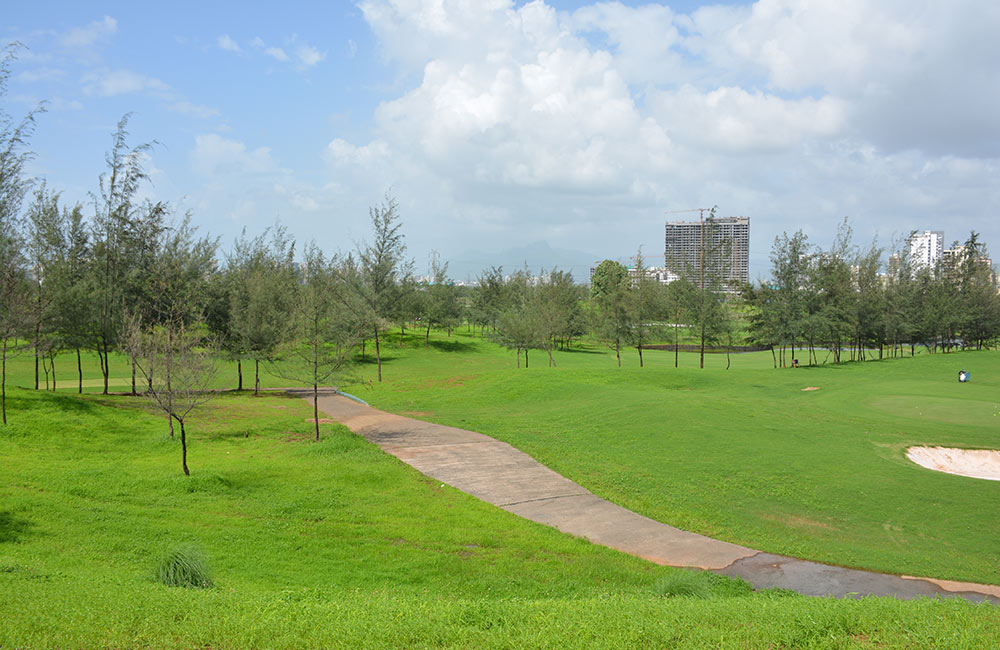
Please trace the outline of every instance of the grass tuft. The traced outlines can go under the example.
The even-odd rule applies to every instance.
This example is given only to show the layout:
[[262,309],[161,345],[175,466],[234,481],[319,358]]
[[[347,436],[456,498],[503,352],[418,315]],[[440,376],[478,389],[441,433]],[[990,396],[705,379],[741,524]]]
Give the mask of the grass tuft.
[[214,584],[211,578],[207,560],[204,554],[194,546],[184,544],[176,547],[161,560],[157,570],[157,578],[160,583],[169,586],[179,586],[197,588],[212,588]]
[[704,571],[684,570],[678,570],[667,575],[660,577],[653,585],[653,594],[660,597],[685,597],[706,599],[717,596],[711,575]]

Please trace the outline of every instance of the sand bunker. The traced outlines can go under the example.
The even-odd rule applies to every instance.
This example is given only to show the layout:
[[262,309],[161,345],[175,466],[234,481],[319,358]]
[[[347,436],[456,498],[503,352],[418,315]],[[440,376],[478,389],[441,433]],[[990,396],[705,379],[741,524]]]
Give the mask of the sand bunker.
[[908,459],[926,468],[939,471],[974,478],[1000,481],[1000,451],[994,450],[976,450],[936,447],[910,447],[906,453]]
[[821,389],[819,388],[821,387],[810,386],[802,389],[802,391],[813,391]]

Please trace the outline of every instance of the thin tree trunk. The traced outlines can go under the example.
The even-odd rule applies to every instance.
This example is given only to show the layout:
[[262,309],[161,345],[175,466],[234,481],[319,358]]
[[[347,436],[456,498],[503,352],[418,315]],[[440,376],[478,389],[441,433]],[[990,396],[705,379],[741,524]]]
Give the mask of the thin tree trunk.
[[621,366],[620,349],[620,343],[616,339],[615,345],[617,364],[617,365],[620,369]]
[[[315,442],[319,442],[320,438],[318,408],[318,383],[315,381],[313,385],[314,407],[315,441]],[[315,371],[315,360],[314,362],[314,373]]]
[[[675,322],[675,360],[675,368],[679,367],[678,366],[679,350],[679,323]],[[679,320],[678,318],[674,320]]]
[[183,419],[177,418],[181,428],[182,459],[182,467],[185,475],[189,476],[190,472],[186,462],[187,458],[186,433]]
[[260,382],[259,377],[259,359],[255,359],[255,382],[254,397],[259,395]]
[[528,362],[528,348],[525,348],[524,352],[525,360],[525,366],[526,370],[529,367]]
[[642,346],[638,344],[637,348],[640,364],[640,368],[644,367],[643,363]]
[[36,324],[35,330],[34,347],[34,387],[36,391],[39,390],[39,340],[40,336],[39,329],[39,325]]
[[76,346],[76,353],[78,364],[78,393],[82,395],[82,383],[83,379],[82,374],[82,364],[80,348]]
[[52,376],[52,390],[54,393],[57,389],[56,382],[56,374],[54,362],[55,357],[54,353],[50,350],[49,359],[49,366],[51,370]]
[[237,390],[242,392],[243,388],[243,380],[242,365],[242,361],[241,356],[238,360],[238,386]]
[[431,327],[430,323],[428,322],[426,330],[425,341],[425,349],[429,347],[429,334]]
[[705,340],[705,325],[704,313],[702,317],[701,330],[700,353],[700,368],[703,369],[704,367]]
[[772,357],[774,369],[777,369],[777,358],[775,353],[773,343],[770,347],[770,349],[772,353]]
[[2,362],[0,362],[0,412],[2,412],[2,422],[5,426],[7,424],[6,413],[6,392],[5,388],[6,370],[7,340],[6,335],[3,340],[2,353]]
[[133,396],[137,395],[136,380],[136,361],[133,355],[131,361],[131,392]]
[[102,338],[99,347],[98,353],[101,361],[101,366],[103,378],[103,394],[108,396],[109,376],[109,361],[108,354],[109,352],[106,339]]
[[379,335],[377,325],[374,329],[375,337],[375,341],[377,364],[377,369],[378,381],[381,382],[382,380],[382,369],[380,353],[380,348]]

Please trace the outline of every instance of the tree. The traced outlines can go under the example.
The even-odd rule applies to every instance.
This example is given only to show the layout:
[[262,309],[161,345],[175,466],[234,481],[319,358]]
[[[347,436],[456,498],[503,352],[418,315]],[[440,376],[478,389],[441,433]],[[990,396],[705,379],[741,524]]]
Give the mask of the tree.
[[535,329],[530,319],[530,313],[528,308],[529,296],[531,289],[530,276],[526,269],[513,273],[504,283],[502,294],[504,298],[496,323],[496,328],[492,335],[497,342],[505,347],[516,351],[518,368],[520,368],[520,355],[523,350],[525,354],[525,369],[529,364],[528,350],[532,348],[536,340]]
[[352,321],[350,311],[338,302],[335,284],[344,280],[338,272],[335,260],[326,260],[321,250],[313,242],[306,249],[293,309],[293,334],[277,350],[277,359],[272,368],[273,373],[286,378],[309,383],[313,390],[315,441],[320,440],[318,404],[318,388],[332,377],[342,375],[350,365],[352,351],[361,335],[357,321]]
[[629,294],[632,326],[628,331],[627,339],[638,351],[640,367],[644,365],[642,352],[643,346],[649,344],[651,340],[661,333],[662,327],[658,322],[666,307],[666,303],[663,291],[663,285],[657,280],[649,276],[645,265],[645,261],[640,248],[637,253],[636,259],[635,274]]
[[59,347],[59,340],[52,328],[54,315],[53,308],[57,286],[57,268],[62,250],[62,240],[61,217],[58,202],[58,194],[48,192],[46,185],[43,181],[35,192],[27,213],[27,242],[28,264],[31,270],[33,295],[31,315],[32,335],[31,345],[34,351],[34,387],[38,391],[40,360],[45,370],[47,389],[49,373],[47,360],[52,361]]
[[693,307],[695,303],[696,289],[687,278],[681,277],[676,279],[667,286],[665,294],[665,311],[671,319],[674,336],[675,368],[679,366],[679,331],[682,326],[687,327],[690,320]]
[[135,263],[130,246],[136,239],[132,232],[138,219],[136,197],[142,182],[148,179],[143,166],[144,158],[154,143],[145,143],[131,148],[127,143],[129,114],[125,114],[118,123],[113,139],[112,149],[104,156],[108,170],[99,177],[99,195],[92,195],[95,211],[93,226],[92,264],[90,281],[93,298],[91,322],[92,345],[99,356],[104,384],[103,393],[108,393],[110,353],[118,343],[118,336],[123,330],[123,310],[126,302],[131,268]]
[[771,311],[770,318],[776,340],[782,347],[780,358],[780,366],[785,367],[784,346],[789,345],[794,358],[796,341],[803,333],[807,316],[807,273],[810,248],[806,236],[799,229],[790,238],[786,232],[774,239],[770,260],[772,264],[771,279],[774,289],[767,304]]
[[423,283],[421,290],[421,307],[420,312],[425,324],[425,347],[429,346],[429,335],[432,326],[447,328],[449,335],[451,330],[458,323],[461,313],[456,287],[447,274],[447,261],[442,265],[435,261],[432,265],[432,281]]
[[83,207],[78,204],[71,209],[64,207],[60,217],[58,259],[48,278],[54,288],[51,328],[58,338],[60,347],[75,350],[77,362],[78,392],[82,393],[83,380],[81,350],[89,343],[88,319],[91,312],[91,300],[87,278],[88,267],[90,263],[90,251],[87,229],[83,220]]
[[260,394],[260,363],[269,361],[277,348],[288,335],[287,316],[293,309],[295,297],[294,244],[282,226],[277,225],[251,240],[243,233],[236,243],[229,261],[230,287],[230,328],[237,342],[237,355],[249,355],[255,362],[254,395]]
[[398,205],[394,198],[387,195],[381,204],[370,208],[369,212],[373,230],[373,241],[359,248],[358,255],[360,284],[354,289],[361,296],[366,307],[369,329],[375,340],[378,382],[382,381],[381,337],[382,323],[390,318],[393,304],[392,299],[399,277],[408,274],[410,265],[406,263],[403,257],[406,249],[399,220]]
[[481,327],[481,337],[485,332],[486,327],[496,330],[500,315],[504,309],[508,299],[503,275],[501,267],[492,267],[483,271],[477,278],[477,286],[473,292],[471,312],[473,321]]
[[[16,349],[16,339],[28,316],[27,271],[24,258],[20,219],[21,203],[32,182],[23,176],[24,167],[33,155],[26,147],[35,126],[35,118],[45,107],[39,106],[17,122],[0,108],[0,337],[2,344],[0,355],[0,410],[2,421],[6,425],[6,360]],[[0,99],[6,95],[11,63],[20,44],[14,43],[6,46],[0,60]]]
[[634,322],[633,312],[630,308],[630,279],[626,268],[619,263],[609,260],[604,260],[596,268],[591,279],[591,295],[595,309],[593,309],[595,329],[599,337],[615,350],[618,367],[621,366],[620,349],[629,339]]
[[209,388],[216,373],[217,347],[207,337],[207,328],[201,325],[189,326],[181,321],[171,321],[145,328],[135,315],[125,315],[122,336],[124,346],[145,378],[148,388],[146,394],[154,405],[166,414],[173,435],[173,420],[177,421],[181,428],[182,468],[185,475],[190,475],[187,460],[187,441],[185,425],[188,417],[196,408],[212,399],[217,394]]
[[15,355],[19,350],[17,343],[19,334],[28,321],[30,306],[30,293],[27,276],[20,245],[20,240],[11,220],[4,220],[0,213],[0,346],[0,412],[3,425],[7,423],[6,402],[6,365],[8,358]]

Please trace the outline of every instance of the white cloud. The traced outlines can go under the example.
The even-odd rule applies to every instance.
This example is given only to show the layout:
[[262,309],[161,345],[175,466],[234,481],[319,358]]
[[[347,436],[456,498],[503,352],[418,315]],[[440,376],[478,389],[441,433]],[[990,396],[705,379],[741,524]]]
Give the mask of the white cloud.
[[18,74],[16,77],[17,81],[25,83],[48,82],[53,82],[58,81],[66,77],[66,71],[62,69],[43,67],[31,70],[27,70]]
[[610,1],[560,13],[539,0],[519,7],[507,0],[473,1],[364,0],[359,4],[384,56],[413,74],[414,86],[378,107],[371,142],[331,141],[326,150],[334,177],[375,189],[376,182],[391,182],[433,214],[456,214],[456,228],[488,229],[500,223],[523,239],[570,233],[584,241],[604,227],[606,246],[634,236],[638,228],[649,229],[649,242],[658,241],[663,209],[719,204],[725,213],[750,213],[765,230],[769,221],[802,219],[803,213],[834,220],[849,214],[891,228],[924,211],[945,206],[945,195],[975,213],[975,205],[946,188],[960,179],[968,195],[996,203],[997,192],[986,178],[1000,155],[1000,42],[989,35],[1000,26],[1000,7],[964,0],[956,6],[889,0],[875,4],[856,0],[761,0],[751,6],[709,6],[684,16],[658,4],[633,7]]
[[311,67],[319,63],[325,58],[326,54],[313,47],[306,45],[301,45],[296,48],[296,55],[302,64],[307,67]]
[[217,46],[221,49],[241,54],[242,50],[238,43],[227,34],[222,34],[217,39]]
[[94,21],[85,26],[73,28],[68,31],[59,38],[60,43],[65,47],[76,48],[87,48],[95,44],[99,41],[116,33],[117,29],[117,22],[113,17],[104,16],[102,20]]
[[186,101],[175,101],[167,107],[173,111],[181,114],[193,116],[206,119],[218,116],[220,111],[210,107],[199,105]]
[[106,68],[85,74],[82,79],[84,91],[89,95],[108,96],[140,92],[149,90],[158,91],[168,91],[170,87],[161,80],[124,69],[111,70]]
[[279,61],[285,62],[289,61],[290,58],[286,52],[282,48],[276,47],[268,47],[264,49],[264,53]]

